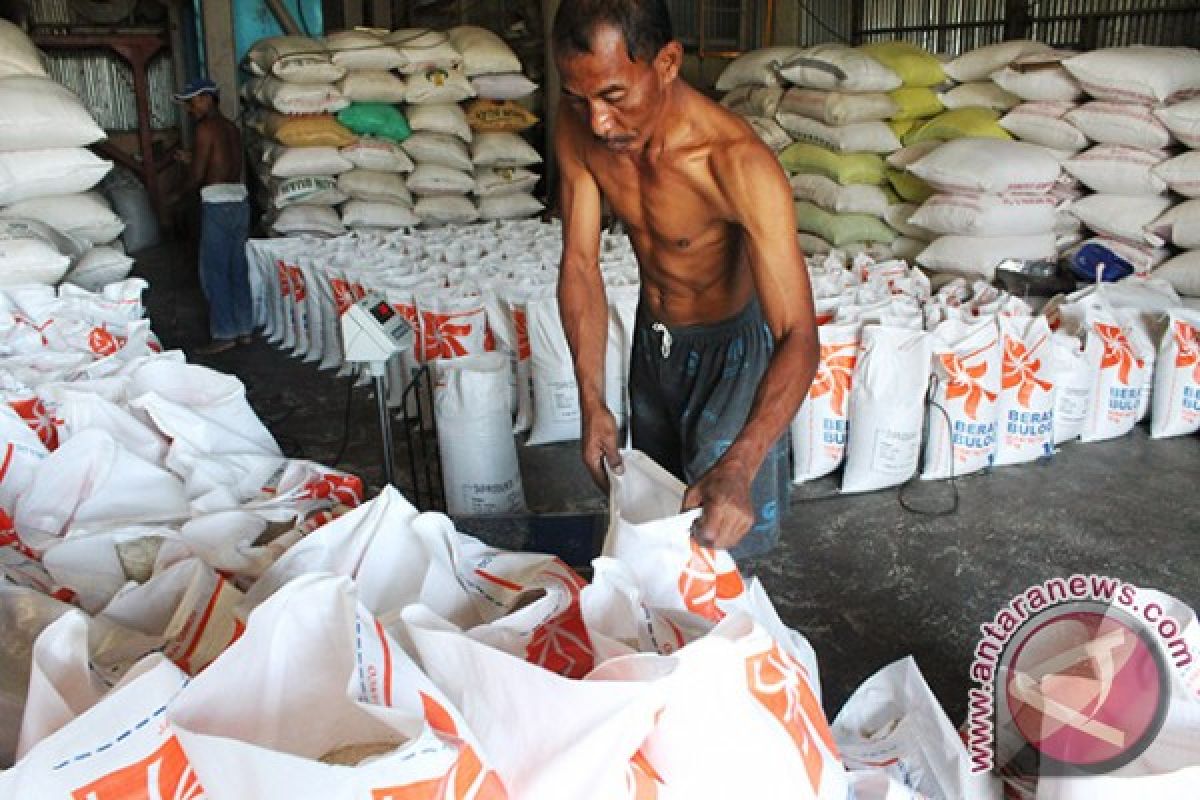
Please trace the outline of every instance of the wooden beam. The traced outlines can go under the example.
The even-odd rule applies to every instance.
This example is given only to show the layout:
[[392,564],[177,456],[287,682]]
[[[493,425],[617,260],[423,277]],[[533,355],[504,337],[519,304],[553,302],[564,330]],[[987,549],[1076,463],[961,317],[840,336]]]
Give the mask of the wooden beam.
[[206,0],[201,3],[205,59],[208,75],[220,88],[220,109],[223,114],[233,120],[238,120],[238,96],[237,69],[233,23],[232,0]]
[[544,84],[541,89],[545,100],[545,123],[546,138],[544,143],[545,163],[544,183],[547,193],[547,205],[551,208],[557,207],[557,166],[555,162],[553,145],[556,125],[561,82],[554,58],[551,36],[554,19],[562,0],[542,0],[542,5],[546,59]]

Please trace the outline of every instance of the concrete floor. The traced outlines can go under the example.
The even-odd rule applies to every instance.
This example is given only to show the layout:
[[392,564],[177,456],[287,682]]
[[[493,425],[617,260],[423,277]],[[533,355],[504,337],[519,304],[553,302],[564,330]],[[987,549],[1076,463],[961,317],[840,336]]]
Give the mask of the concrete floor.
[[[958,480],[960,501],[957,514],[935,517],[910,513],[901,507],[895,490],[839,498],[833,478],[795,490],[779,549],[754,566],[785,622],[809,637],[819,656],[826,709],[832,716],[862,680],[891,661],[912,654],[956,725],[965,713],[971,655],[979,637],[979,627],[1019,592],[1048,578],[1095,572],[1171,593],[1193,607],[1200,606],[1200,437],[1153,441],[1142,427],[1129,436],[1105,443],[1068,445],[1049,463],[1002,469]],[[253,345],[207,359],[191,358],[242,378],[251,401],[290,455],[332,463],[341,445],[348,383],[284,355],[259,338]],[[194,258],[186,247],[169,245],[139,255],[137,271],[152,283],[146,299],[154,328],[167,346],[190,350],[207,339],[203,303],[195,277]],[[520,449],[526,494],[535,512],[603,512],[605,502],[580,465],[574,444]],[[348,441],[341,467],[359,473],[376,488],[382,481],[374,401],[366,387],[352,391]],[[951,486],[940,483],[916,485],[908,493],[909,504],[940,509],[951,500]],[[527,530],[507,539],[502,522],[467,531],[498,542],[531,540]],[[590,532],[585,525],[571,553],[585,556]],[[534,531],[532,542],[546,548],[545,531]]]

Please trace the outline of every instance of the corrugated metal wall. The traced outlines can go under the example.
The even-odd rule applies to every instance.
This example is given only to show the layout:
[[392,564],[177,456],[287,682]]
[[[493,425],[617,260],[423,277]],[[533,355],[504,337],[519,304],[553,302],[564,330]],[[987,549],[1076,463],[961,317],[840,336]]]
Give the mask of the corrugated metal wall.
[[1084,49],[1140,43],[1162,45],[1200,46],[1200,3],[1171,0],[1041,0],[1032,11],[1029,36],[1055,45]]
[[1002,40],[1005,32],[1005,0],[862,0],[856,40],[864,42],[902,38],[934,52],[955,53]]
[[[46,53],[47,68],[52,78],[75,92],[103,129],[110,131],[135,131],[138,127],[138,117],[131,70],[128,64],[107,51],[90,50],[79,52],[50,51]],[[156,131],[179,126],[179,107],[172,101],[175,79],[171,57],[165,53],[152,60],[149,72],[151,128]]]

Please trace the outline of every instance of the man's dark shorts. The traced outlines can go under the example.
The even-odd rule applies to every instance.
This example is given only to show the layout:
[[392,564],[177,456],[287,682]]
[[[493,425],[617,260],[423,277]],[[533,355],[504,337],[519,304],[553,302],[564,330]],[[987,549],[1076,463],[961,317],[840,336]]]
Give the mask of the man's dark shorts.
[[[742,431],[760,382],[773,352],[774,339],[762,314],[757,298],[735,317],[715,324],[669,327],[650,318],[640,305],[633,340],[629,380],[632,444],[690,486],[722,456]],[[765,554],[778,542],[781,516],[786,509],[790,484],[786,436],[781,438],[768,453],[752,485],[752,501],[756,516],[753,528],[730,554],[740,561]]]

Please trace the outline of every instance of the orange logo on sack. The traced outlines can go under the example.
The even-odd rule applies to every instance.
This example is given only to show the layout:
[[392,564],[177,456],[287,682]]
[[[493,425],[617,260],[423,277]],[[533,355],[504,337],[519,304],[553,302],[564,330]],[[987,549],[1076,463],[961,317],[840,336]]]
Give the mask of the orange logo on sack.
[[662,780],[647,759],[640,749],[634,755],[630,761],[626,777],[626,782],[629,800],[657,800]]
[[979,354],[980,350],[970,355],[962,357],[952,353],[944,353],[938,354],[939,363],[949,377],[947,388],[947,399],[952,400],[965,397],[964,410],[968,417],[973,420],[977,419],[979,407],[985,398],[990,402],[997,400],[997,393],[986,390],[978,381],[986,375],[988,367],[986,363],[967,365],[967,360]]
[[336,310],[339,316],[344,313],[354,304],[355,300],[351,286],[346,280],[334,278],[330,280],[330,285]]
[[458,357],[469,355],[464,340],[473,333],[474,326],[469,318],[477,312],[442,313],[427,311],[421,311],[422,322],[423,360]]
[[103,326],[91,329],[88,336],[88,347],[96,356],[107,356],[116,353],[126,341],[125,337],[115,336]]
[[308,481],[298,495],[299,499],[330,499],[347,506],[355,507],[362,503],[365,494],[362,479],[353,474],[332,472],[321,472],[319,476]]
[[678,586],[686,608],[690,611],[717,623],[726,615],[717,605],[717,601],[737,598],[744,593],[744,585],[736,566],[731,570],[718,573],[716,563],[716,550],[699,546],[694,539],[689,538],[691,556],[680,574]]
[[570,596],[569,607],[537,627],[526,649],[526,660],[564,677],[581,679],[594,668],[593,646],[582,616],[578,595],[586,583],[563,563],[563,572],[547,569],[543,574],[565,586]]
[[35,433],[48,450],[54,451],[59,446],[58,432],[52,415],[38,396],[32,396],[21,400],[10,400],[9,405],[26,423]]
[[281,297],[288,297],[290,294],[290,286],[288,276],[288,266],[281,260],[277,260],[276,264],[279,281],[279,288]]
[[294,300],[298,303],[306,300],[306,286],[302,271],[297,267],[291,266],[289,269],[289,274]]
[[817,736],[834,759],[838,758],[837,749],[820,705],[808,684],[807,671],[795,658],[781,650],[776,643],[771,649],[748,658],[746,664],[746,674],[749,691],[764,708],[784,726],[799,751],[815,795],[819,796],[823,763],[823,756],[813,735]]
[[1120,327],[1098,323],[1093,326],[1095,331],[1103,341],[1104,350],[1101,365],[1101,370],[1115,367],[1117,371],[1117,377],[1120,383],[1129,386],[1130,374],[1134,365],[1140,368],[1144,365],[1143,361],[1135,356],[1128,338]]
[[171,736],[154,753],[142,760],[110,773],[85,786],[71,792],[71,800],[204,800],[206,795],[176,737]]
[[513,306],[512,309],[512,316],[516,330],[518,357],[522,361],[528,360],[531,356],[531,347],[528,332],[527,315],[525,309]]
[[1053,383],[1038,378],[1038,373],[1041,368],[1040,359],[1035,359],[1022,341],[1012,338],[1006,338],[1004,348],[1002,386],[1004,390],[1017,389],[1017,400],[1022,407],[1029,408],[1034,390],[1039,389],[1048,392],[1053,388]]
[[837,415],[844,416],[846,412],[845,407],[857,359],[857,344],[821,345],[818,371],[810,389],[810,397],[815,398],[831,393],[831,406]]
[[1176,357],[1176,369],[1184,369],[1190,366],[1194,367],[1193,378],[1195,382],[1200,383],[1200,332],[1193,326],[1177,320],[1174,330],[1174,336],[1179,351]]

